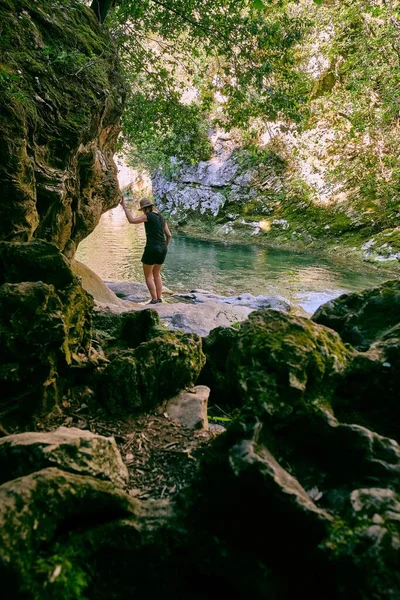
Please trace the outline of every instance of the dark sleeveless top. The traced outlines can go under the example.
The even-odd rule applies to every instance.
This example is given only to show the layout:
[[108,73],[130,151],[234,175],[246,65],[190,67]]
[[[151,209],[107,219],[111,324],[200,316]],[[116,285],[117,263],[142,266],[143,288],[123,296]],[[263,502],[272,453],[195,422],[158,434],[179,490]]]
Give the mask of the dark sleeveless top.
[[166,244],[164,228],[165,228],[165,219],[160,213],[156,213],[148,212],[146,214],[147,218],[147,222],[144,223],[145,227],[146,235],[146,247],[153,246],[165,246]]

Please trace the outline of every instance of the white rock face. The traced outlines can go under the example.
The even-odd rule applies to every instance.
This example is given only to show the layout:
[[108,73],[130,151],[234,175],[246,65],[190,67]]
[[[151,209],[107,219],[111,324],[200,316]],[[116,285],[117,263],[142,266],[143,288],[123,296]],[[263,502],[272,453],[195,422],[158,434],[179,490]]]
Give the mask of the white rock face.
[[250,189],[253,173],[239,173],[239,166],[232,156],[233,150],[239,146],[229,133],[218,131],[212,134],[210,138],[214,148],[214,156],[208,161],[202,161],[193,166],[179,166],[172,158],[171,165],[176,167],[176,173],[167,178],[160,172],[154,173],[152,179],[153,195],[158,205],[172,215],[186,214],[192,212],[202,215],[207,213],[216,217],[226,201],[225,189],[229,189],[230,196],[240,202],[250,197]]

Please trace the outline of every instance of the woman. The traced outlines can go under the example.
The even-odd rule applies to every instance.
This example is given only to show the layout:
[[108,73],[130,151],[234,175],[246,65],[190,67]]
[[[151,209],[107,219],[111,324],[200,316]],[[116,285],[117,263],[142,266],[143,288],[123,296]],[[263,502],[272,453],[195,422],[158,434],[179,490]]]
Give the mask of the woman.
[[167,249],[172,237],[168,226],[164,218],[149,198],[140,200],[140,210],[144,212],[141,216],[134,218],[126,206],[124,197],[122,197],[121,204],[124,210],[129,223],[134,224],[144,223],[146,234],[146,246],[141,261],[143,264],[143,268],[146,284],[151,296],[150,304],[162,303],[162,281],[160,272],[167,253]]

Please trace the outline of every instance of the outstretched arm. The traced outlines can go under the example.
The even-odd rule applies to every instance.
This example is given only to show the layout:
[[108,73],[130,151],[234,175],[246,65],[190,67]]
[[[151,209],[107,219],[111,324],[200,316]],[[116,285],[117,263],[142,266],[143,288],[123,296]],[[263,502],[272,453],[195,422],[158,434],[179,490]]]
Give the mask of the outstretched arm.
[[128,221],[132,224],[137,224],[147,222],[147,217],[144,213],[138,217],[133,217],[128,209],[125,204],[125,200],[122,196],[121,203],[122,207],[124,211]]
[[165,222],[164,230],[166,237],[166,241],[167,247],[171,241],[172,235],[170,231],[167,223]]

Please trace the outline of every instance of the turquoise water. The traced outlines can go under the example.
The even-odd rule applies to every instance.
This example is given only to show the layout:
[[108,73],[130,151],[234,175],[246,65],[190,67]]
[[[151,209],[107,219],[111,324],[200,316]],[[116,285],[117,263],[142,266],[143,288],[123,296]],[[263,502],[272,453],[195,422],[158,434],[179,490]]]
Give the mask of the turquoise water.
[[[303,253],[263,248],[259,246],[208,242],[172,233],[173,237],[163,271],[164,284],[172,290],[181,292],[199,288],[226,295],[232,295],[248,292],[254,295],[280,295],[303,307],[307,312],[312,312],[322,303],[345,292],[359,290],[376,285],[387,279],[387,275],[360,266],[356,269],[344,261],[334,261]],[[121,208],[117,207],[103,215],[97,229],[82,242],[78,249],[77,258],[98,274],[104,281],[144,281],[140,261],[145,243],[144,226],[129,225]]]

